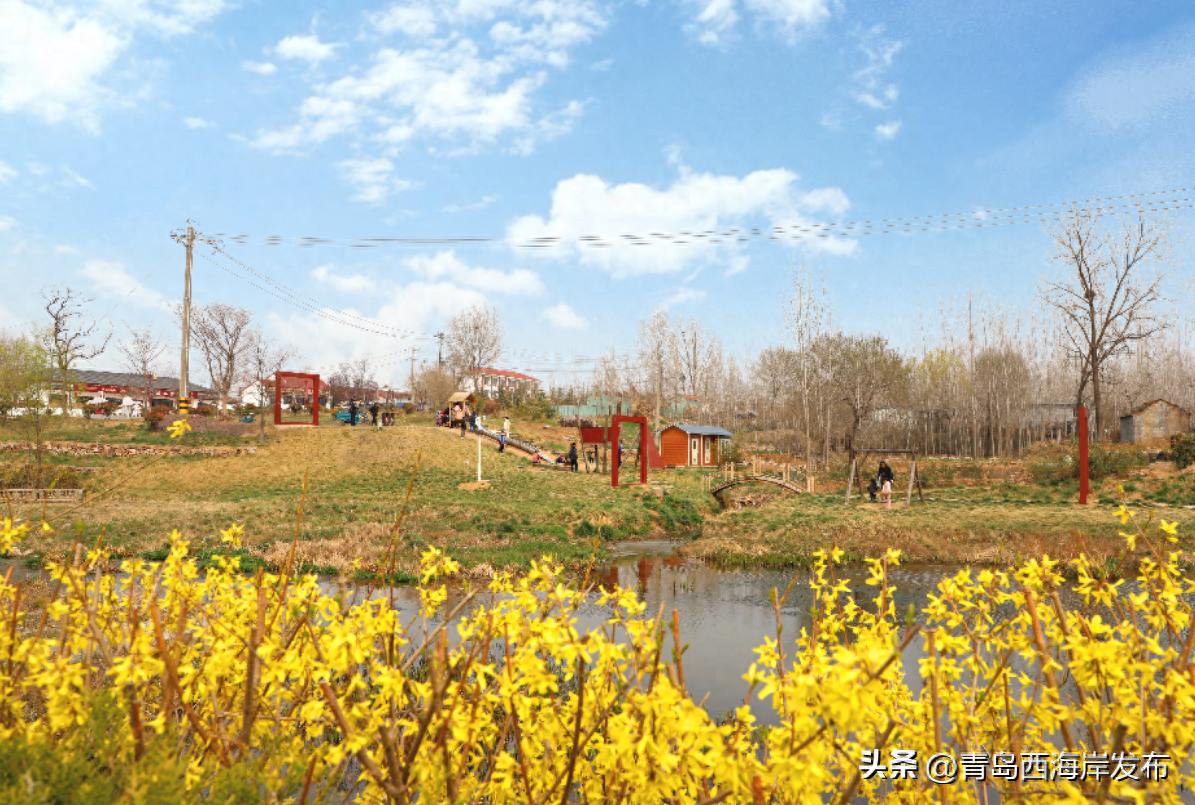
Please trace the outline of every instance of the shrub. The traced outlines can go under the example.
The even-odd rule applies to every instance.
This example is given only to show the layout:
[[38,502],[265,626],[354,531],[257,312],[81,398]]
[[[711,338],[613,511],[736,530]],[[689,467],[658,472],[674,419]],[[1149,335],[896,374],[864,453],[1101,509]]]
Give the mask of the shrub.
[[[1099,445],[1090,445],[1088,453],[1089,479],[1094,480],[1099,480],[1109,476],[1124,475],[1132,468],[1148,465],[1148,458],[1142,451],[1134,449],[1118,449],[1110,448]],[[1077,463],[1074,477],[1078,477]]]
[[161,427],[165,414],[162,410],[151,410],[145,414],[144,419],[148,430],[153,431],[158,431]]
[[1195,463],[1195,434],[1173,434],[1170,439],[1170,456],[1180,470]]
[[[652,803],[880,801],[889,793],[925,794],[918,782],[860,778],[860,759],[876,750],[883,765],[897,747],[928,757],[945,746],[1001,747],[1058,758],[1057,734],[1079,765],[1087,753],[1117,751],[1136,758],[1163,752],[1169,775],[1150,774],[1143,760],[1134,779],[1083,777],[1050,782],[1067,801],[1142,801],[1144,788],[1160,802],[1179,801],[1195,772],[1185,761],[1195,753],[1195,685],[1174,635],[1191,625],[1193,612],[1177,553],[1138,568],[1140,595],[1112,580],[1123,567],[1082,557],[1074,565],[1077,591],[1117,615],[1104,620],[1080,605],[1067,610],[1054,591],[1065,582],[1057,562],[1042,557],[1009,571],[962,572],[941,581],[922,612],[899,613],[886,573],[901,561],[898,550],[869,561],[867,586],[856,591],[833,570],[843,552],[819,551],[807,581],[809,629],[765,642],[747,673],[747,703],[722,719],[712,718],[685,688],[680,625],[658,621],[630,589],[578,590],[553,562],[532,563],[525,578],[497,574],[485,593],[468,587],[450,601],[443,581],[460,569],[433,548],[422,555],[418,618],[411,624],[389,596],[368,597],[349,606],[312,576],[244,575],[237,560],[215,555],[212,569],[200,573],[177,531],[161,564],[125,561],[119,577],[101,575],[102,550],[49,569],[58,599],[38,612],[20,608],[19,585],[0,582],[0,704],[0,802],[85,802],[420,802],[488,803],[606,801],[614,790],[627,805]],[[1135,529],[1139,548],[1161,559],[1176,528],[1163,522],[1156,535]],[[576,627],[579,612],[596,599],[607,623],[585,633]],[[1017,781],[992,777],[987,785],[1003,800],[1025,799]],[[0,523],[0,549],[8,550],[30,527]],[[772,594],[777,623],[790,595]],[[916,691],[906,682],[906,661],[920,678]],[[865,589],[875,594],[866,607],[855,604]],[[756,729],[760,710],[776,725]],[[970,786],[949,786],[969,803]]]

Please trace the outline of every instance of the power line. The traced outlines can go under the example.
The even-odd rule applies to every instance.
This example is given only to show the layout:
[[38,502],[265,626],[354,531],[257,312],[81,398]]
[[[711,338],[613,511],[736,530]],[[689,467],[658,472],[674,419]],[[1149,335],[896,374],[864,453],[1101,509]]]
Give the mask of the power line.
[[[743,242],[758,238],[780,240],[855,234],[895,234],[920,231],[933,231],[1041,221],[1067,214],[1064,208],[1131,199],[1129,203],[1098,206],[1093,210],[1103,212],[1134,207],[1161,210],[1190,208],[1192,198],[1157,198],[1195,191],[1195,186],[1175,189],[1144,192],[1049,203],[998,208],[978,208],[967,211],[938,214],[784,226],[689,230],[666,232],[603,234],[585,234],[572,238],[544,236],[513,244],[516,248],[549,248],[573,243],[594,248],[609,248],[618,241],[640,246],[661,244],[688,245],[699,243]],[[469,236],[404,238],[386,237],[343,239],[304,236],[296,238],[273,235],[262,237],[217,234],[213,236],[241,244],[260,243],[267,245],[296,244],[300,246],[330,245],[357,248],[374,248],[385,246],[488,245],[508,242],[506,238]]]

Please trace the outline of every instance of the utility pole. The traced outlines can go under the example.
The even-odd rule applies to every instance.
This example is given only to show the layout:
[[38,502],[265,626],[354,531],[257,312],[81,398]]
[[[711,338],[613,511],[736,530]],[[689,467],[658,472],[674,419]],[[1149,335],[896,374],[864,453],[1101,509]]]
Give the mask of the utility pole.
[[[185,281],[182,318],[182,341],[180,375],[178,385],[178,398],[176,402],[180,411],[189,408],[188,374],[189,368],[188,362],[189,356],[189,318],[191,302],[191,281],[193,258],[193,246],[195,239],[195,232],[194,227],[188,225],[184,243],[186,251],[185,266]],[[186,406],[181,405],[183,400],[187,401]]]
[[442,371],[443,365],[443,340],[445,336],[444,332],[439,332],[434,335],[439,341],[439,351],[438,366]]

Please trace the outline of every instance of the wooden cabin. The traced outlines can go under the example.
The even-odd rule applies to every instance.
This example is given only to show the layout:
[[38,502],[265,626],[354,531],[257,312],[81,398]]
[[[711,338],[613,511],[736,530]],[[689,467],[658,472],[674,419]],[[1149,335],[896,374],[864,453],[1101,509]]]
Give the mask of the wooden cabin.
[[669,467],[702,467],[717,466],[719,459],[721,442],[731,438],[733,434],[721,427],[678,424],[663,429],[660,434],[661,453],[665,465]]

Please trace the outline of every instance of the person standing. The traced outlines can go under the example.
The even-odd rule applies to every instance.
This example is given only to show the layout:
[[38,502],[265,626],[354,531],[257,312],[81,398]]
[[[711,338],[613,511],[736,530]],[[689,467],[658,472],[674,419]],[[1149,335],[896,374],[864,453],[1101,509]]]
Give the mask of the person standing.
[[377,402],[375,400],[368,409],[371,416],[371,424],[377,427],[378,425],[378,417],[380,408]]
[[894,474],[892,470],[885,461],[881,461],[877,473],[877,480],[880,486],[881,497],[885,503],[887,508],[891,509],[891,497],[894,480]]
[[498,452],[503,454],[506,443],[507,437],[505,432],[499,433],[499,445]]
[[568,452],[568,462],[573,472],[578,472],[578,451],[575,441],[570,443],[570,448]]
[[504,420],[503,428],[503,432],[508,438],[510,433],[511,421],[508,415]]
[[350,400],[349,409],[349,424],[354,427],[357,423],[358,411],[359,411],[356,400]]

